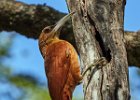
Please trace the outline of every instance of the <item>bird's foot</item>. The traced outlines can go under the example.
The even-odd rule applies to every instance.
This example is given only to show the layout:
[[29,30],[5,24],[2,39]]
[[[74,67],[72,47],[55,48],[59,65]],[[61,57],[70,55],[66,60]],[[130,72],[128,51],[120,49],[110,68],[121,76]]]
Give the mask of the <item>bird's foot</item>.
[[105,57],[101,57],[101,58],[94,61],[96,63],[94,63],[87,67],[85,71],[82,73],[82,77],[84,77],[84,76],[88,70],[90,70],[94,67],[96,68],[94,69],[99,69],[106,65],[107,63],[107,61]]

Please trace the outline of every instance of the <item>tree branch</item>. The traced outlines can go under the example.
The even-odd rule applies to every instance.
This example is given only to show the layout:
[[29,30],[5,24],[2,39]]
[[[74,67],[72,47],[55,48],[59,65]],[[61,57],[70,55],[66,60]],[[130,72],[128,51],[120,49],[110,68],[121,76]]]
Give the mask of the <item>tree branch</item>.
[[[0,0],[0,23],[1,21],[0,27],[0,31],[4,31],[2,30],[9,31],[15,31],[22,35],[26,36],[27,37],[37,39],[42,29],[46,26],[54,24],[62,17],[67,14],[58,11],[52,8],[45,5],[29,5],[22,2],[18,2],[13,0]],[[139,64],[140,58],[140,51],[139,53],[140,47],[140,32],[133,32],[125,31],[126,47],[128,55],[128,62],[130,66],[140,66],[140,62]],[[75,45],[72,29],[70,22],[63,28],[63,29],[61,37],[62,38],[69,41],[74,45]]]
[[[45,5],[29,5],[22,2],[20,2],[12,0],[0,0],[0,23],[1,21],[0,27],[0,31],[4,30],[7,31],[15,31],[21,34],[26,36],[27,37],[33,38],[37,39],[42,29],[46,26],[54,24],[62,17],[66,14],[65,13],[61,13],[58,11],[52,8]],[[70,28],[70,23],[66,28],[71,31]],[[66,31],[67,30],[63,31],[66,32]]]
[[140,62],[139,64],[140,60],[140,51],[139,53],[140,49],[140,31],[137,32],[125,31],[125,39],[126,39],[125,43],[128,57],[128,60],[129,66],[135,66],[140,67]]

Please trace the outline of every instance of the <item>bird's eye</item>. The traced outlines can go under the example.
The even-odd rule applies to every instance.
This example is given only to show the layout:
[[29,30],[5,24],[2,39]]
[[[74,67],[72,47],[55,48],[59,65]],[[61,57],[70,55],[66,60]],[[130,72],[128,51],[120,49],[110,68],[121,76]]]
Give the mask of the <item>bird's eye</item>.
[[42,31],[43,33],[47,33],[50,32],[51,29],[49,27],[45,27]]

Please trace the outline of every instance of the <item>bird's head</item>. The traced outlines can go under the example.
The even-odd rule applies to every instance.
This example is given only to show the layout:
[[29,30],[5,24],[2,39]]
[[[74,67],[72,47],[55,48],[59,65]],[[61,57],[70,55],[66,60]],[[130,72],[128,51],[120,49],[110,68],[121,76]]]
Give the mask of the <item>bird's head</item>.
[[48,26],[43,29],[39,37],[39,47],[41,50],[44,46],[49,44],[53,39],[58,38],[59,38],[60,32],[62,28],[66,22],[67,21],[69,20],[67,19],[71,18],[69,17],[75,13],[76,12],[73,12],[65,16],[61,19],[54,25]]

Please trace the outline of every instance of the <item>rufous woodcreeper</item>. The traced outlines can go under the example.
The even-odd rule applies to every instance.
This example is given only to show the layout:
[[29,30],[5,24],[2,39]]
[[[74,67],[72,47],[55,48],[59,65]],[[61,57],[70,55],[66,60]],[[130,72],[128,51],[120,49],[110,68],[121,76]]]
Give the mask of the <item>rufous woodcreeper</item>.
[[82,77],[80,71],[80,67],[78,59],[78,55],[76,51],[72,45],[68,42],[64,40],[59,39],[60,31],[65,22],[68,20],[73,13],[70,13],[62,18],[61,20],[56,23],[56,25],[50,26],[45,27],[42,31],[39,37],[39,48],[42,55],[44,59],[45,69],[46,74],[48,81],[48,85],[50,96],[52,100],[72,100],[72,94],[77,84],[78,85],[80,81],[81,83]]

